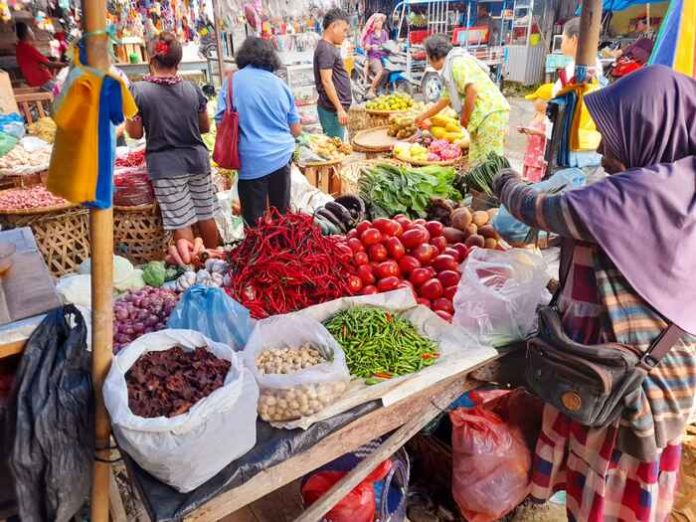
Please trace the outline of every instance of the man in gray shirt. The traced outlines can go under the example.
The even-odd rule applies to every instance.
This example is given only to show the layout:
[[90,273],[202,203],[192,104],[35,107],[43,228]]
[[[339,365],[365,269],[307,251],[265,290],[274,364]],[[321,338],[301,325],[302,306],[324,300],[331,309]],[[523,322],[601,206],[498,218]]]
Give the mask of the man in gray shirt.
[[324,133],[329,136],[343,139],[345,135],[345,127],[348,121],[347,111],[352,103],[351,84],[340,53],[339,47],[344,41],[348,32],[348,14],[342,10],[336,8],[328,11],[323,20],[324,33],[315,50],[313,63],[316,88],[319,94],[318,107],[318,114]]

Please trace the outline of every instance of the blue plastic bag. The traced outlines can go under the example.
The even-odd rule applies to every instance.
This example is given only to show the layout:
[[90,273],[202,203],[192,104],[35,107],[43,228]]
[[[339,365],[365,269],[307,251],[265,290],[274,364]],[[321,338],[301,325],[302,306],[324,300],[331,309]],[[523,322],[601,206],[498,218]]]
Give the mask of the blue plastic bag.
[[[498,213],[495,217],[492,222],[493,227],[497,230],[501,237],[512,244],[518,244],[524,242],[530,232],[530,227],[513,217],[505,207],[501,206]],[[562,169],[556,173],[549,179],[533,185],[532,188],[540,192],[545,192],[560,188],[564,190],[568,190],[581,187],[586,184],[586,176],[584,172],[577,168]]]
[[23,138],[25,135],[25,125],[23,117],[16,113],[6,114],[0,115],[0,130],[5,133],[19,139]]
[[200,332],[211,340],[227,344],[237,351],[241,351],[245,346],[253,328],[253,324],[248,310],[230,297],[221,288],[213,288],[200,285],[195,285],[187,290],[181,297],[179,302],[168,320],[168,328],[177,329],[189,329]]

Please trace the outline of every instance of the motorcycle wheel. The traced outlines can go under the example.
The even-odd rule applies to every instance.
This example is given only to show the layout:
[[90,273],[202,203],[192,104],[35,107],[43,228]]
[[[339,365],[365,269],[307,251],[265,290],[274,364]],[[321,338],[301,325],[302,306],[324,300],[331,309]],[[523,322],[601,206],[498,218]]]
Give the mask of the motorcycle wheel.
[[432,72],[427,72],[423,77],[421,83],[421,88],[423,93],[424,101],[427,103],[434,103],[439,101],[443,86],[441,78],[439,74]]
[[404,93],[405,94],[412,95],[412,88],[410,83],[406,78],[395,81],[393,87],[394,92]]
[[366,101],[366,97],[367,89],[363,86],[362,81],[362,77],[358,72],[354,70],[351,76],[351,88],[353,99],[355,103],[360,104]]

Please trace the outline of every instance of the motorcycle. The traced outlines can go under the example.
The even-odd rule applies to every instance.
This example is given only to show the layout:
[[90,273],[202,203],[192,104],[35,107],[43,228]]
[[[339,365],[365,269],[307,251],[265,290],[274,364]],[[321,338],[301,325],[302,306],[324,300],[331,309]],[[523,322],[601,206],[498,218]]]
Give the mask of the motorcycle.
[[[411,85],[405,75],[406,65],[406,56],[404,52],[400,50],[397,44],[390,41],[383,45],[381,49],[388,54],[383,60],[384,73],[380,82],[376,90],[379,95],[385,92],[403,92],[411,94]],[[373,74],[370,72],[369,78],[366,74],[366,65],[368,58],[363,50],[358,49],[356,53],[354,65],[351,77],[351,84],[353,96],[356,103],[361,103],[367,100],[367,94],[374,78]]]

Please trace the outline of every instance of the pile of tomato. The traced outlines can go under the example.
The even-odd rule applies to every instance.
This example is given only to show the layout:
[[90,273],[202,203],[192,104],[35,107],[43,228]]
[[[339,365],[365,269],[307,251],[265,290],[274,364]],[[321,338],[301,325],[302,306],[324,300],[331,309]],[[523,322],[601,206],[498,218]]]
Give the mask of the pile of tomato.
[[468,257],[469,249],[464,243],[451,243],[446,239],[444,225],[438,221],[412,220],[402,214],[390,219],[379,218],[372,221],[364,221],[347,234],[347,243],[353,253],[355,263],[358,267],[358,275],[350,278],[351,291],[355,294],[365,295],[386,292],[401,288],[411,288],[419,304],[429,307],[445,320],[450,321],[454,312],[453,301],[461,275],[458,267]]

